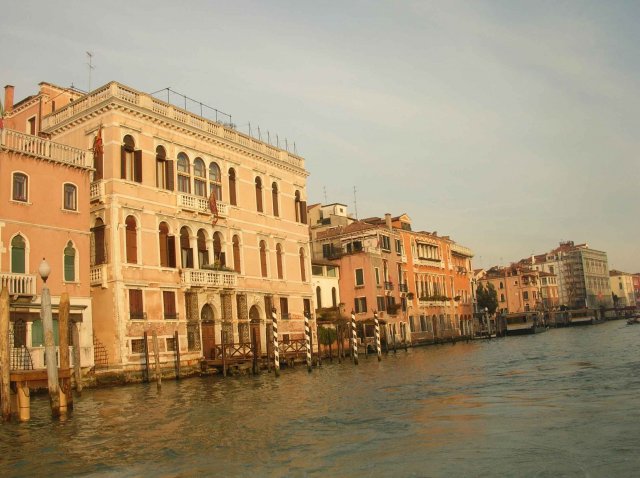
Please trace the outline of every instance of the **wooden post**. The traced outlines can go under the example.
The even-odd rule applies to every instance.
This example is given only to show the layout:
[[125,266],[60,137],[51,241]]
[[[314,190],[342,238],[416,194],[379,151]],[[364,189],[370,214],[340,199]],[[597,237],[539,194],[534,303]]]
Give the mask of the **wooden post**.
[[0,404],[2,420],[6,421],[10,420],[11,414],[10,381],[10,363],[9,340],[9,293],[7,287],[3,286],[0,295],[0,367],[1,371],[0,384]]
[[396,337],[395,329],[390,324],[391,330],[391,331],[393,342],[393,350],[395,354],[397,352]]
[[177,329],[174,333],[174,341],[176,360],[176,366],[175,364],[176,372],[176,380],[180,380],[180,350],[179,335]]
[[154,330],[153,329],[152,333],[154,348],[155,371],[157,384],[157,389],[160,390],[161,388],[161,375],[160,366],[159,347],[159,343],[156,329]]
[[275,307],[273,307],[271,313],[272,311],[272,328],[273,336],[274,368],[274,372],[276,377],[278,377],[280,372],[279,352],[278,339],[278,326],[277,311]]
[[[332,351],[332,341],[333,340],[329,340],[329,345],[328,343],[329,351],[329,357],[331,364],[333,360]],[[336,338],[337,336],[337,330],[334,325],[334,330],[336,330]],[[331,339],[331,337],[329,338]]]
[[19,421],[24,422],[28,421],[30,418],[30,390],[27,383],[21,382],[16,383],[17,393],[18,415]]
[[305,340],[306,352],[306,359],[308,372],[311,373],[312,369],[311,338],[311,334],[309,322],[308,312],[305,312],[304,315]]
[[226,377],[227,373],[226,360],[226,347],[227,333],[226,331],[222,331],[221,335],[222,341],[222,359],[223,377]]
[[258,374],[258,361],[257,352],[258,346],[257,348],[258,333],[257,335],[256,330],[253,326],[251,329],[252,335],[252,356],[253,360],[252,361],[253,373],[254,375]]
[[265,345],[266,343],[266,348],[267,370],[269,374],[271,371],[271,357],[272,339],[272,335],[271,324],[265,324],[266,340]]
[[76,392],[80,395],[83,387],[82,384],[81,360],[80,351],[80,345],[78,325],[74,323],[71,323],[71,330],[73,351],[74,371],[74,375],[76,387]]
[[47,371],[48,383],[48,387],[52,416],[57,417],[60,415],[60,398],[56,349],[54,340],[50,290],[44,281],[41,294],[41,319],[43,323],[45,343],[45,359]]
[[376,350],[378,361],[381,361],[381,347],[380,332],[380,328],[378,316],[376,311],[374,311],[374,316],[375,336],[375,340]]
[[359,361],[358,360],[358,353],[357,332],[355,316],[355,312],[352,311],[351,316],[351,326],[352,348],[352,356],[354,364],[358,365]]
[[[59,369],[62,371],[69,371],[70,367],[69,346],[69,320],[70,302],[68,293],[65,291],[60,295],[58,320],[59,328]],[[60,384],[60,409],[61,413],[66,413],[68,407],[73,408],[73,400],[70,383],[70,378],[67,379],[63,378]]]
[[145,364],[146,372],[145,381],[148,382],[150,381],[150,366],[148,340],[148,333],[146,330],[144,333],[144,346]]

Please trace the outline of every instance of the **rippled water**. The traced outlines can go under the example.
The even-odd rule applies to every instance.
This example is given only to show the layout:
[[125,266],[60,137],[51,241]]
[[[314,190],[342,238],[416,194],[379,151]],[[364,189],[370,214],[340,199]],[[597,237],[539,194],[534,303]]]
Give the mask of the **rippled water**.
[[640,472],[640,326],[628,326],[622,321],[588,327],[554,330],[540,335],[426,347],[384,356],[382,363],[362,357],[357,367],[350,363],[324,365],[309,375],[304,367],[283,371],[279,380],[270,375],[164,381],[159,393],[154,384],[85,391],[67,421],[50,420],[47,396],[33,397],[31,422],[0,425],[0,476],[84,475],[109,476],[297,476],[381,477],[399,476],[633,476]]

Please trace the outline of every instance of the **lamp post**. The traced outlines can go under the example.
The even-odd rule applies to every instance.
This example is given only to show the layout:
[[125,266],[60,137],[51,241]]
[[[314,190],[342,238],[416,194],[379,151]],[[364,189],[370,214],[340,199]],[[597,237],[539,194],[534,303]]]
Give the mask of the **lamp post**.
[[486,320],[488,335],[490,339],[491,337],[491,326],[487,307],[485,307],[484,310],[485,322]]
[[50,292],[46,282],[51,271],[49,264],[43,259],[39,266],[38,271],[43,281],[41,296],[41,319],[43,324],[45,343],[45,361],[47,370],[48,386],[52,414],[55,418],[60,415],[60,400],[58,376],[56,350],[55,346]]

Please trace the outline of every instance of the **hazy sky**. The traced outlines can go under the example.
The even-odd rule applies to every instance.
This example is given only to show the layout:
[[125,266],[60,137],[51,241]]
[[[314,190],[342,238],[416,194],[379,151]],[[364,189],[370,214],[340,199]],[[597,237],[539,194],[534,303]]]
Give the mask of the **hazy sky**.
[[604,1],[385,2],[343,1],[112,1],[2,2],[0,63],[3,83],[16,85],[16,100],[36,92],[40,80],[87,90],[89,81],[86,51],[94,52],[93,88],[115,79],[145,93],[168,87],[231,114],[240,131],[258,133],[296,146],[309,169],[308,202],[329,202],[345,202],[354,213],[354,185],[357,189],[358,217],[409,214],[416,230],[438,231],[475,250],[475,267],[489,267],[550,250],[562,240],[573,240],[608,253],[610,267],[640,273],[640,234],[638,196],[640,189],[640,53],[640,2]]

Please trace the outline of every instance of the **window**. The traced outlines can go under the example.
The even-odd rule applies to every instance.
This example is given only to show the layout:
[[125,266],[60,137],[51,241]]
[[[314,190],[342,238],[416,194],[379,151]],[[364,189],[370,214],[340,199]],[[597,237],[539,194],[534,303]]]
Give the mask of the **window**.
[[263,277],[267,277],[267,270],[266,249],[266,244],[264,240],[261,240],[259,244],[260,263],[261,271],[261,276]]
[[380,272],[378,267],[376,267],[375,270],[375,275],[376,285],[380,285]]
[[255,180],[255,186],[256,204],[256,208],[258,212],[263,212],[262,190],[262,181],[260,177],[256,177]]
[[13,190],[12,199],[15,201],[28,202],[28,178],[25,174],[21,173],[14,173],[12,182],[13,186]]
[[178,183],[178,191],[184,193],[190,194],[191,190],[190,185],[190,175],[189,160],[186,154],[182,152],[178,154],[177,161]]
[[503,282],[500,282],[499,284],[499,288],[501,289],[505,289],[504,288]]
[[301,276],[301,280],[302,282],[306,282],[306,272],[305,257],[304,248],[300,248],[299,252],[300,268]]
[[385,297],[383,296],[378,296],[376,297],[377,307],[378,311],[385,311],[386,309],[386,304]]
[[91,264],[96,265],[105,264],[107,256],[106,252],[105,233],[105,226],[101,218],[97,218],[95,225],[91,230]]
[[234,270],[239,273],[241,272],[240,257],[240,246],[239,237],[236,235],[234,235],[232,240],[233,248],[233,260]]
[[280,300],[280,309],[281,317],[284,321],[285,320],[290,318],[289,314],[288,305],[288,299],[285,297],[281,297]]
[[400,239],[395,239],[395,243],[396,253],[399,255],[403,254],[402,253],[402,243]]
[[28,122],[28,126],[29,134],[31,135],[35,135],[36,133],[36,117],[34,116],[27,120]]
[[63,206],[65,210],[76,211],[77,209],[77,189],[75,185],[69,183],[65,183],[63,187]]
[[279,216],[278,197],[278,187],[276,182],[272,182],[272,199],[273,215],[277,217]]
[[306,201],[301,200],[300,192],[296,190],[295,193],[295,200],[294,204],[295,210],[295,221],[301,223],[306,224],[307,220]]
[[322,307],[321,288],[318,285],[316,288],[316,300],[317,308],[322,308]]
[[282,252],[282,248],[281,244],[278,243],[276,246],[276,255],[277,271],[277,275],[278,279],[283,279],[283,273]]
[[337,291],[335,287],[333,287],[331,292],[332,298],[332,307],[337,307]]
[[356,298],[355,299],[355,309],[354,309],[356,313],[365,313],[367,312],[367,308],[366,297],[358,297]]
[[125,221],[126,230],[125,235],[126,257],[127,263],[137,263],[137,226],[135,218],[132,216],[128,216]]
[[165,320],[178,320],[178,315],[176,311],[175,291],[162,291],[163,301],[163,314]]
[[75,282],[76,280],[75,265],[76,267],[75,260],[76,252],[72,242],[70,240],[64,250],[64,282]]
[[303,309],[305,316],[309,317],[310,319],[311,315],[311,300],[307,298],[306,298],[304,299],[303,300]]
[[183,268],[193,268],[193,251],[190,245],[190,235],[189,231],[187,227],[182,227],[180,231],[180,239],[181,259],[181,263]]
[[168,226],[165,222],[161,222],[159,226],[159,239],[160,261],[160,265],[163,267],[176,267],[175,252],[175,238],[173,235],[169,235],[169,230]]
[[231,205],[237,205],[236,188],[236,173],[234,169],[230,167],[229,172],[229,201]]
[[219,232],[215,232],[213,236],[214,265],[222,266],[226,266],[226,261],[225,254],[222,249],[222,234]]
[[158,146],[156,149],[156,187],[173,191],[174,189],[174,168],[173,161],[166,160],[166,149],[162,146]]
[[337,273],[337,268],[334,266],[326,266],[327,276],[328,277],[336,277]]
[[312,265],[312,276],[323,276],[323,266],[317,265]]
[[143,320],[145,319],[143,307],[143,295],[142,290],[138,289],[129,289],[129,304],[130,320]]
[[203,197],[207,197],[206,177],[205,166],[204,161],[200,158],[195,158],[193,167],[194,177],[194,194]]
[[380,236],[381,242],[381,247],[383,250],[390,251],[391,249],[389,236],[383,235]]
[[523,294],[523,299],[528,301],[529,297],[528,291],[524,291]]
[[209,257],[205,232],[204,230],[200,229],[198,232],[197,236],[198,258],[198,262],[199,268],[209,264]]
[[209,195],[214,194],[217,201],[221,201],[222,199],[221,174],[219,166],[215,162],[211,162],[209,166]]
[[123,143],[121,147],[121,179],[142,183],[142,154],[141,150],[136,150],[134,140],[132,136],[126,135],[123,140]]
[[363,269],[359,268],[360,269],[355,269],[355,285],[358,286],[364,286],[364,274]]
[[24,274],[26,269],[25,267],[26,263],[26,243],[23,237],[19,234],[12,239],[11,244],[11,273]]

